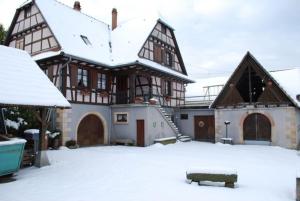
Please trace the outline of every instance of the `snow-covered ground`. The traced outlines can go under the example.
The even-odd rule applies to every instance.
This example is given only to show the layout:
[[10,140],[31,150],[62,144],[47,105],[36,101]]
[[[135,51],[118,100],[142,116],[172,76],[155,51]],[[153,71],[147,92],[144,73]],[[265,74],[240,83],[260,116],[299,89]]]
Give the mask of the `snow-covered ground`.
[[[169,145],[155,145],[145,148],[118,146],[83,148],[72,150],[65,148],[58,151],[51,151],[47,152],[53,165],[39,169],[33,167],[21,170],[17,176],[17,180],[10,183],[0,184],[0,201],[7,201],[93,201],[100,200],[107,201],[111,200],[120,201],[163,201],[190,200],[213,201],[227,200],[234,201],[290,201],[295,200],[295,190],[297,170],[300,166],[300,156],[296,151],[270,146],[240,145],[229,145],[192,142]],[[203,168],[209,167],[221,169],[235,169],[238,173],[238,180],[237,187],[233,189],[222,187],[218,184],[213,186],[203,185],[199,186],[195,183],[189,184],[185,182],[186,170],[196,167]]]

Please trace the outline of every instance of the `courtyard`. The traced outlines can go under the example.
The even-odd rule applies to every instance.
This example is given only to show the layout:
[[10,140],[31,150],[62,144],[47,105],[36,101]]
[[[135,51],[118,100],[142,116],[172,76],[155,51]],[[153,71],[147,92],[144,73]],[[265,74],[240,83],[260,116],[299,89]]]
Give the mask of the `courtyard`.
[[[35,201],[61,201],[70,200],[75,201],[114,200],[126,200],[131,201],[152,200],[195,200],[266,201],[282,201],[295,200],[296,176],[300,166],[300,159],[298,151],[272,146],[244,145],[229,145],[193,142],[164,145],[156,144],[146,148],[119,146],[107,146],[73,149],[73,150],[63,147],[59,150],[49,150],[48,155],[52,165],[38,169],[34,167],[22,169],[16,175],[16,181],[0,184],[1,201],[22,201],[26,200]],[[238,181],[234,189],[227,188],[221,183],[205,183],[200,186],[196,183],[188,184],[185,179],[187,170],[194,167],[205,168],[236,169],[238,173]]]

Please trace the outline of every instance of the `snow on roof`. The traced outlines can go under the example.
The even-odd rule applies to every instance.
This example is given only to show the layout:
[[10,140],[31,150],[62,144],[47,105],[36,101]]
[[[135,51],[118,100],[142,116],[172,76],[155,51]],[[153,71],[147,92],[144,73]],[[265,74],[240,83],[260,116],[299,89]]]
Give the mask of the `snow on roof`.
[[[187,77],[162,65],[140,58],[138,54],[153,29],[158,21],[168,26],[170,26],[163,20],[154,14],[152,17],[142,17],[134,18],[119,24],[112,32],[109,25],[63,4],[54,0],[36,0],[37,5],[62,48],[61,52],[80,58],[88,60],[112,67],[117,67],[121,65],[126,65],[138,61],[147,65],[151,65],[154,69],[162,71],[175,76],[179,76],[183,79],[188,79]],[[34,57],[35,60],[46,58],[53,55],[42,54],[44,55]],[[86,45],[82,37],[86,37],[91,44]],[[59,15],[56,13],[63,13],[63,18]]]
[[62,107],[72,107],[69,103],[43,72],[33,60],[27,52],[13,48],[11,48],[0,45],[0,105],[22,105],[31,106]]
[[[300,103],[297,99],[296,97],[300,94],[300,68],[293,68],[295,69],[290,69],[274,71],[270,71],[269,73],[272,78],[277,82],[280,88],[284,91],[286,95],[290,97],[290,98],[297,107],[300,107]],[[229,76],[224,76],[222,77],[217,77],[201,79],[197,79],[195,83],[191,84],[188,84],[186,88],[186,97],[200,96],[204,96],[207,95],[207,90],[204,88],[210,86],[212,87],[210,93],[212,99],[215,99],[216,97],[221,91],[223,87],[217,87],[220,85],[225,85],[229,78]]]
[[139,59],[138,54],[142,47],[144,43],[147,39],[157,22],[158,18],[134,18],[123,23],[117,26],[112,32],[112,43],[113,47],[112,50],[113,64],[122,64],[138,60]]
[[298,108],[299,106],[300,108],[300,103],[297,99],[296,96],[300,94],[300,68],[295,68],[293,69],[282,70],[276,71],[272,71],[270,72],[271,76],[275,79],[284,92],[291,98]]
[[[110,30],[109,25],[96,19],[82,13],[57,1],[53,0],[35,0],[36,3],[41,12],[62,48],[62,51],[68,54],[84,58],[98,62],[106,64],[110,63]],[[90,44],[86,44],[83,38],[86,37]]]

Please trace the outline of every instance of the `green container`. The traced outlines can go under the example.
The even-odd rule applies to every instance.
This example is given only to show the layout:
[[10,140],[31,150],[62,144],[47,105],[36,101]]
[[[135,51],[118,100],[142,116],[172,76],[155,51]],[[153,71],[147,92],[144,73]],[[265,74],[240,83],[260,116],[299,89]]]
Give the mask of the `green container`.
[[23,157],[24,145],[25,147],[26,140],[20,139],[15,139],[17,138],[12,139],[4,138],[0,136],[0,176],[12,174],[18,171]]

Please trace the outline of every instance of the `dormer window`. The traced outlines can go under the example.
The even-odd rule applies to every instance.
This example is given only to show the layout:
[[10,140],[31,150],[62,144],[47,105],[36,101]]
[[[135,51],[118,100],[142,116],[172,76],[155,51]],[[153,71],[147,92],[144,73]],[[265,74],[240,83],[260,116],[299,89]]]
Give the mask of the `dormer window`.
[[86,45],[92,45],[88,38],[86,37],[88,36],[80,35],[83,41]]

